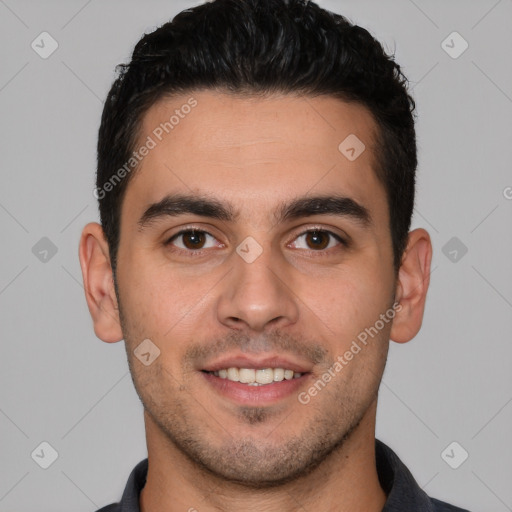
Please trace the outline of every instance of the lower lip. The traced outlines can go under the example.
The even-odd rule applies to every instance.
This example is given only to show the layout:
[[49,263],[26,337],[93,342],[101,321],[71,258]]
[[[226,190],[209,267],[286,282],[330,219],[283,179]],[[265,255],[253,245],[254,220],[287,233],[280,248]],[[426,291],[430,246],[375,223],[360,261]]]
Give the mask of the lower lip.
[[218,392],[222,395],[244,405],[265,405],[275,403],[293,394],[298,392],[299,388],[303,386],[309,374],[304,374],[300,377],[289,380],[285,380],[259,386],[253,386],[221,378],[209,373],[201,372],[209,384]]

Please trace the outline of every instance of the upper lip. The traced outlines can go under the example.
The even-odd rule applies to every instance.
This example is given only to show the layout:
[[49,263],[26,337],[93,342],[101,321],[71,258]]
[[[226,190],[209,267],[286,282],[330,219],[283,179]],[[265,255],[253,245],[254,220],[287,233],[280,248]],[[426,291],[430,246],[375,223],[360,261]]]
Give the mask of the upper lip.
[[258,369],[269,368],[280,368],[292,370],[298,373],[307,373],[311,371],[311,365],[278,355],[266,355],[259,357],[249,357],[245,355],[238,355],[224,356],[206,365],[202,370],[212,372],[233,367],[238,368]]

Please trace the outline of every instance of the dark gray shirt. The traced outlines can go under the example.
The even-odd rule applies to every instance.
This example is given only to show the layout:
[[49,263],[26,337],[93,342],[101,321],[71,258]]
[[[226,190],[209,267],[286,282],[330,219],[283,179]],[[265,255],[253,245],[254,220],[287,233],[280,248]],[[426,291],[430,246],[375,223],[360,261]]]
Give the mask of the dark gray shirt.
[[[468,512],[468,511],[429,497],[418,485],[409,471],[394,452],[382,442],[376,439],[376,462],[378,475],[380,483],[387,496],[386,502],[382,512]],[[120,503],[112,504],[101,509],[96,512],[140,512],[139,503],[139,495],[146,482],[148,459],[144,459],[136,466],[130,475]]]

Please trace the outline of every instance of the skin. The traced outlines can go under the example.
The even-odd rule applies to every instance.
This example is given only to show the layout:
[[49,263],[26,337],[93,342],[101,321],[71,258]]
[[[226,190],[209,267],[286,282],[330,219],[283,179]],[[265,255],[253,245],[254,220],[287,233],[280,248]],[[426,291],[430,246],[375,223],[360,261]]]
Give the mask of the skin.
[[[329,97],[301,98],[288,95],[249,99],[211,91],[196,91],[153,104],[143,119],[140,142],[193,95],[199,104],[144,159],[128,186],[122,207],[116,295],[108,247],[100,225],[91,222],[84,228],[79,250],[87,301],[97,336],[108,344],[124,339],[133,380],[144,407],[149,464],[148,479],[139,499],[142,511],[294,511],[298,510],[381,511],[386,499],[377,477],[374,448],[377,395],[391,339],[401,344],[413,338],[420,329],[428,286],[432,251],[429,235],[423,228],[412,231],[397,277],[394,270],[386,191],[375,175],[373,144],[376,125],[366,108]],[[285,357],[301,363],[308,371],[298,390],[274,402],[247,406],[219,393],[208,381],[201,369],[225,354],[243,354],[248,357]],[[159,217],[141,227],[138,221],[148,207],[170,193],[213,198],[239,214],[235,219],[221,220],[193,214]],[[274,214],[280,206],[296,198],[338,194],[352,199],[369,211],[368,225],[347,215],[317,214],[277,222]],[[350,347],[353,340],[396,303],[400,310],[308,404],[300,404],[297,393],[307,391]],[[337,148],[349,134],[356,134],[367,148],[355,161],[349,161]],[[147,367],[136,358],[133,351],[147,337],[160,349],[160,355]],[[202,250],[186,248],[191,238],[178,237],[164,244],[182,229],[192,227],[209,233]],[[263,252],[250,264],[235,250],[248,235],[257,241]],[[315,240],[305,232],[314,228],[331,232],[350,241],[347,247],[325,233]]]

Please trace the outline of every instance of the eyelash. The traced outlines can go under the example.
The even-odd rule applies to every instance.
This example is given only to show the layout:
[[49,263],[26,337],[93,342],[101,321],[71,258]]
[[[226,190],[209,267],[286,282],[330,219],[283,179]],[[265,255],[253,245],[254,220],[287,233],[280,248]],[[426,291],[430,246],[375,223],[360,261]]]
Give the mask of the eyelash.
[[[298,234],[293,240],[294,241],[300,237],[312,233],[319,233],[326,234],[338,241],[343,247],[348,248],[350,243],[339,235],[323,228],[310,228]],[[216,237],[207,231],[194,228],[184,228],[165,241],[163,245],[167,247],[172,246],[172,242],[184,234],[197,233],[205,234],[214,238]],[[175,246],[172,250],[178,252],[182,252],[192,257],[203,255],[204,252],[211,248],[203,249],[183,249]],[[327,251],[335,248],[331,248],[327,249],[301,249],[299,250],[311,252],[317,257],[325,256]]]

